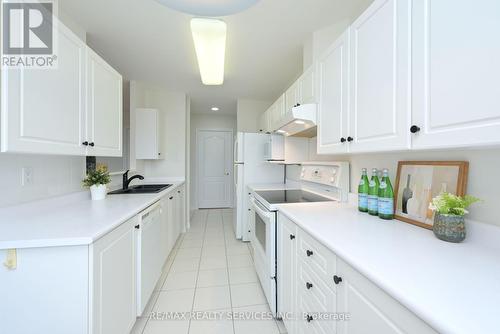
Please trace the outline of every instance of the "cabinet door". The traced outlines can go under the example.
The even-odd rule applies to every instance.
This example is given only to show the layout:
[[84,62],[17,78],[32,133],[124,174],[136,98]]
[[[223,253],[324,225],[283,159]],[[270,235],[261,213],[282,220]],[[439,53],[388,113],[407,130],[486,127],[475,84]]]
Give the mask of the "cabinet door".
[[303,73],[299,81],[300,82],[300,86],[298,90],[299,95],[298,99],[298,103],[302,104],[311,103],[317,103],[316,95],[315,74],[314,67],[311,67]]
[[496,144],[500,143],[500,86],[497,81],[500,76],[500,40],[497,35],[500,30],[500,2],[483,0],[472,3],[448,0],[433,1],[421,0],[413,3],[412,22],[412,44],[413,72],[412,124],[420,127],[420,131],[412,137],[412,147],[417,149],[474,146]]
[[186,232],[186,228],[185,223],[186,225],[185,212],[185,193],[184,186],[180,186],[178,190],[178,215],[179,233],[185,233]]
[[88,96],[87,109],[87,137],[90,144],[88,154],[95,156],[122,156],[122,116],[123,112],[122,103],[122,76],[116,71],[99,56],[89,48],[87,50],[87,92]]
[[354,140],[349,147],[352,152],[385,151],[389,150],[408,149],[410,137],[409,132],[410,113],[409,102],[410,84],[409,79],[410,9],[410,0],[376,0],[351,26],[351,72],[350,135]]
[[285,93],[285,106],[284,113],[286,113],[291,112],[292,108],[298,103],[299,103],[300,94],[299,93],[300,86],[299,81],[296,81]]
[[85,55],[86,45],[59,21],[57,35],[58,44],[57,55],[57,67],[53,69],[2,69],[1,138],[1,152],[14,152],[48,154],[75,155],[85,155],[86,147],[82,145],[85,135]]
[[403,333],[414,334],[436,333],[436,332],[402,305],[393,299],[355,270],[343,261],[339,259],[338,264],[338,274],[342,279],[337,289],[337,312],[351,315],[348,321],[337,321],[337,334],[363,334],[368,332],[372,333],[397,334]]
[[296,296],[296,291],[295,287],[296,283],[296,253],[297,231],[296,225],[284,216],[280,214],[278,218],[278,293],[278,310],[282,315],[283,320],[289,334],[295,333],[295,327],[296,323],[293,319],[295,312]]
[[317,154],[347,153],[348,148],[347,138],[348,125],[349,89],[348,85],[349,61],[349,29],[318,59],[316,72],[318,77],[318,121]]
[[168,197],[167,206],[168,213],[167,230],[168,241],[167,244],[167,253],[170,254],[175,244],[177,238],[176,233],[175,221],[176,217],[175,210],[175,198],[173,194],[172,194]]
[[123,224],[97,241],[92,245],[93,261],[91,269],[93,279],[91,323],[94,334],[118,334],[129,333],[136,320],[136,235],[134,227],[137,223],[137,217]]

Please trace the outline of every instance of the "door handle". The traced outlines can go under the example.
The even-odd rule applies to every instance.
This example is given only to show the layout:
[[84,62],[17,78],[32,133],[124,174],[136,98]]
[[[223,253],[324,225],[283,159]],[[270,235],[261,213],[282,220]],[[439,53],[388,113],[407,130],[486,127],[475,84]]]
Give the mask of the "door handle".
[[226,172],[225,175],[228,176],[231,174],[228,172]]

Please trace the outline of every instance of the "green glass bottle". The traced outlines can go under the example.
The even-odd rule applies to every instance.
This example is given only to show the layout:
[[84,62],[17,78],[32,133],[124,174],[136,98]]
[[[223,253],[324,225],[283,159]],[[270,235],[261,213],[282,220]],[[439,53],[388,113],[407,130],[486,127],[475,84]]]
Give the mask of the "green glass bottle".
[[378,171],[375,167],[372,170],[372,175],[369,183],[368,200],[368,213],[371,215],[378,215],[378,196],[379,184]]
[[362,170],[362,174],[360,182],[358,186],[358,207],[359,211],[364,212],[368,212],[368,201],[369,181],[367,175],[367,170],[368,169],[364,168]]
[[384,168],[382,179],[380,182],[378,196],[378,216],[382,219],[390,220],[394,218],[394,194],[392,186],[388,174],[388,170]]

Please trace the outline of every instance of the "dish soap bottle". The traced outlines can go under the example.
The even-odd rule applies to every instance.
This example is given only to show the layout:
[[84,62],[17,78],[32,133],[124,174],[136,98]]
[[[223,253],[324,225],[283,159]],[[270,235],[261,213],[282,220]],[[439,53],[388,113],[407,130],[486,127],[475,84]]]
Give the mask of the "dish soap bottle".
[[360,182],[358,188],[358,207],[359,211],[364,212],[368,212],[368,199],[369,183],[367,175],[367,170],[368,169],[364,168],[362,170],[362,174]]
[[371,215],[378,215],[378,197],[379,185],[378,170],[375,168],[372,169],[372,174],[371,179],[369,183],[368,200],[368,213]]
[[394,218],[394,194],[393,190],[388,173],[388,169],[384,169],[382,179],[379,186],[378,199],[378,216],[382,219],[390,220]]

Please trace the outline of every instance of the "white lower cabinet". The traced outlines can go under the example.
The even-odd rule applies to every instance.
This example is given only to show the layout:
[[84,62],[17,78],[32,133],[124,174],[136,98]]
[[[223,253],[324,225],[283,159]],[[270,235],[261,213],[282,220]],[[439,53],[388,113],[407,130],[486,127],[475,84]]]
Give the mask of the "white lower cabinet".
[[337,294],[337,311],[341,313],[347,313],[351,316],[348,321],[338,322],[338,334],[358,334],[367,333],[368,328],[370,333],[398,334],[400,333],[417,334],[436,333],[435,331],[398,302],[392,298],[345,262],[339,259],[338,264],[338,274],[342,279]]
[[[130,332],[136,320],[136,231],[135,226],[138,222],[137,216],[110,232],[90,246],[90,255],[91,289],[91,304],[90,321],[93,334],[121,334]],[[74,302],[67,300],[66,306]]]
[[[154,290],[157,285],[166,259],[183,228],[185,217],[180,210],[184,207],[183,186],[171,191],[167,198],[162,199],[98,239],[89,245],[16,249],[17,268],[10,270],[5,266],[0,266],[0,313],[2,317],[0,323],[0,333],[19,334],[48,333],[53,334],[128,334],[135,324],[137,315],[142,313]],[[0,250],[0,258],[5,259],[7,255],[7,250]],[[173,196],[177,196],[176,204]]]
[[297,233],[297,229],[296,225],[287,219],[280,215],[278,218],[278,238],[281,242],[278,243],[277,255],[279,260],[277,269],[278,299],[278,310],[290,334],[295,332],[296,321],[293,319],[295,315],[296,293],[295,288],[297,276],[296,273],[296,255]]
[[424,322],[333,253],[301,229],[292,221],[280,213],[278,217],[278,234],[277,238],[278,254],[278,312],[283,315],[284,324],[289,334],[336,334],[396,333],[435,334],[436,332]]

